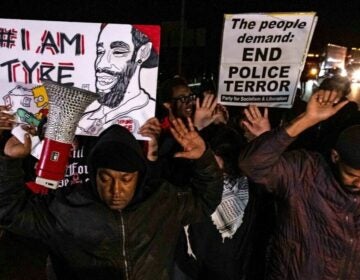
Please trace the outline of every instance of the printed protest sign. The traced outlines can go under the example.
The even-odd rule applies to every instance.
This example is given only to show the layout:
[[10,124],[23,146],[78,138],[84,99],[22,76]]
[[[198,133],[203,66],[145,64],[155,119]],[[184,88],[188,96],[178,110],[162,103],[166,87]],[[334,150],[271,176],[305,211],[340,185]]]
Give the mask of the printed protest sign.
[[139,139],[144,139],[136,133],[140,126],[149,118],[154,117],[160,43],[160,26],[149,25],[109,24],[50,21],[0,19],[0,104],[8,104],[13,112],[24,105],[19,101],[22,97],[15,98],[14,88],[18,92],[23,91],[19,96],[29,95],[25,98],[29,103],[26,109],[35,114],[39,111],[47,109],[48,104],[39,102],[39,97],[33,95],[32,87],[39,87],[43,78],[99,93],[99,99],[89,106],[79,124],[76,134],[89,135],[98,135],[103,130],[113,124],[119,124],[125,126]]
[[297,86],[317,20],[315,13],[281,13],[259,14],[247,14],[225,15],[218,90],[218,101],[224,105],[243,106],[254,104],[261,106],[291,108]]

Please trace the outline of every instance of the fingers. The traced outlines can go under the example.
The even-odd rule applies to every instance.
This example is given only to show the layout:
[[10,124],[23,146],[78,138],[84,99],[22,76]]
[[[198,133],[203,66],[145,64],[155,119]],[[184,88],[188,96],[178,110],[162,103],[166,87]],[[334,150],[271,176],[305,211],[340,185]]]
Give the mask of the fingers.
[[185,133],[184,125],[181,119],[176,119],[172,121],[172,127],[170,127],[170,130],[175,139],[180,143],[181,143]]
[[252,113],[250,109],[251,108],[246,108],[244,111],[246,117],[248,121],[253,122],[255,121],[255,118]]
[[24,137],[24,151],[27,155],[28,154],[31,152],[31,148],[32,144],[30,134],[28,133],[26,133]]
[[194,125],[191,118],[189,116],[187,119],[190,132],[191,131],[195,131]]
[[188,129],[185,125],[183,121],[179,118],[178,118],[173,121],[173,124],[175,124],[175,127],[180,134],[183,135],[187,133],[188,133],[189,130]]
[[261,113],[259,109],[256,105],[250,105],[249,108],[250,106],[250,110],[251,112],[254,117],[254,118],[258,119],[262,117]]
[[197,96],[196,101],[196,109],[199,109],[200,107],[200,100]]
[[339,91],[333,90],[332,91],[328,90],[319,90],[313,95],[315,95],[314,97],[320,105],[324,106],[327,105],[331,105],[336,104],[340,101],[341,95],[341,94]]
[[10,111],[9,113],[9,108],[6,106],[0,106],[0,130],[8,130],[12,129],[13,125],[13,123],[15,120],[15,116]]
[[268,109],[269,108],[265,107],[264,112],[264,118],[268,119]]
[[180,118],[179,120],[179,118],[172,121],[172,127],[170,127],[170,130],[175,139],[181,144],[184,144],[189,133],[195,131],[195,128],[191,118],[186,119],[188,120],[189,129],[186,126]]
[[37,132],[36,127],[29,125],[21,125],[21,128],[33,136],[37,135]]
[[212,111],[216,107],[216,103],[217,103],[215,99],[214,101],[215,95],[211,94],[206,94],[208,95],[205,95],[202,103],[202,107],[208,108]]
[[150,118],[139,130],[139,134],[140,134],[143,136],[151,137],[152,138],[156,138],[160,135],[161,131],[161,125],[159,121],[156,117],[152,117],[154,118]]
[[261,113],[260,109],[255,105],[249,105],[249,107],[244,110],[244,112],[247,118],[250,122],[255,122],[255,121],[263,118],[267,118],[268,116],[268,111],[266,107],[266,110],[264,112],[264,117]]
[[247,121],[244,120],[240,123],[244,126],[245,126],[245,128],[249,129],[247,130],[251,129],[251,124]]

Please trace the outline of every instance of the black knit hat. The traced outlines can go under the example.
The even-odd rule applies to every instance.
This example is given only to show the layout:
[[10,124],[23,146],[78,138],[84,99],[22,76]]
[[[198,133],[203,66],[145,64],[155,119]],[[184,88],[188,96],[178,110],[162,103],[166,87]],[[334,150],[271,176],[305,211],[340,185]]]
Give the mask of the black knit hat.
[[355,125],[345,129],[339,136],[335,148],[339,155],[341,160],[347,165],[355,169],[360,169],[360,125]]
[[107,129],[99,136],[99,140],[90,153],[88,160],[88,164],[92,171],[95,171],[99,168],[107,168],[124,172],[133,172],[138,171],[141,173],[145,172],[146,166],[145,160],[140,146],[132,134],[124,127],[117,125],[113,125]]

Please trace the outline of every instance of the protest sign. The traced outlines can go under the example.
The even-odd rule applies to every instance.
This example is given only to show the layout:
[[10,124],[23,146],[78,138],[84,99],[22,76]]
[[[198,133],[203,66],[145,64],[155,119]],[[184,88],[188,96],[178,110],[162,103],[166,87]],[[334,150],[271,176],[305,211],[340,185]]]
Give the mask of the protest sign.
[[292,104],[314,30],[317,20],[315,13],[282,13],[225,15],[218,90],[218,102],[224,105],[243,106],[254,104],[261,106],[290,108]]
[[[98,135],[103,130],[113,124],[125,125],[139,139],[143,139],[137,132],[138,128],[149,118],[155,115],[155,104],[160,43],[160,26],[149,25],[111,24],[29,20],[0,19],[0,104],[8,103],[13,111],[18,109],[19,103],[12,100],[14,97],[13,90],[22,91],[32,94],[31,87],[38,87],[43,79],[49,79],[64,84],[99,93],[99,99],[89,106],[79,124],[76,134],[89,135]],[[36,114],[38,110],[44,109],[49,104],[36,104],[36,97],[28,96],[27,100],[31,103],[28,107],[29,111]]]

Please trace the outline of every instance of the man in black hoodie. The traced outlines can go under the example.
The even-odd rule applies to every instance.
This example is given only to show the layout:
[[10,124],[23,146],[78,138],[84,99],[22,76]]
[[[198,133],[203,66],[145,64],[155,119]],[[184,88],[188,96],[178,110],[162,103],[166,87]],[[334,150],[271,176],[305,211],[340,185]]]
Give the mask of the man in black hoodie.
[[161,179],[148,178],[149,169],[141,149],[136,140],[126,129],[119,126],[113,126],[104,131],[89,155],[90,182],[79,187],[59,189],[46,196],[35,196],[23,187],[22,172],[20,172],[21,161],[17,159],[18,155],[24,155],[31,145],[29,138],[25,138],[25,145],[18,145],[12,149],[7,146],[4,156],[0,156],[0,223],[1,227],[21,235],[34,237],[42,240],[48,245],[57,279],[169,279],[169,270],[178,234],[184,225],[199,221],[212,213],[221,199],[222,189],[222,178],[212,153],[190,123],[188,129],[181,121],[175,120],[172,129],[173,135],[185,150],[174,156],[191,159],[195,171],[189,187],[180,189]]

